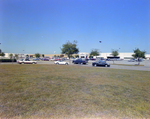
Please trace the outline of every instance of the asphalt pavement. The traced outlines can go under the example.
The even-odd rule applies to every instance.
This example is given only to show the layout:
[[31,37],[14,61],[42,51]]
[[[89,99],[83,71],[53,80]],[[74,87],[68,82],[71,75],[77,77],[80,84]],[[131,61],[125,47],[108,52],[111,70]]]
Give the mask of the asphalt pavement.
[[[126,60],[122,60],[124,61],[114,61],[114,64],[113,61],[107,61],[107,63],[108,63],[112,66],[108,67],[95,67],[98,68],[106,68],[117,69],[121,69],[134,70],[149,71],[150,71],[150,60],[146,60],[142,62],[140,62],[140,66],[136,65],[139,63],[137,62],[129,62]],[[88,64],[84,65],[77,64],[73,64],[72,61],[67,60],[66,62],[69,62],[69,65],[86,66],[84,67],[93,67],[92,64],[92,62],[95,62],[93,61],[89,61]],[[37,64],[54,64],[54,61],[37,61]],[[16,64],[18,63],[14,63],[10,62],[12,63],[0,63],[0,65],[5,64]]]

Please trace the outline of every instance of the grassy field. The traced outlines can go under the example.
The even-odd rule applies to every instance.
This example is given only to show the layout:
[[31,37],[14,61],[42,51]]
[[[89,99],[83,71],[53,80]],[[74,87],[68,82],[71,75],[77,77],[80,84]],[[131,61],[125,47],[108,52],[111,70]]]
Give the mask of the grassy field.
[[121,70],[105,68],[90,67],[72,66],[48,65],[27,65],[9,64],[7,65],[0,65],[0,118],[20,118],[18,119],[27,118],[71,118],[69,119],[76,118],[119,118],[123,119],[138,118],[150,118],[150,71],[139,71]]

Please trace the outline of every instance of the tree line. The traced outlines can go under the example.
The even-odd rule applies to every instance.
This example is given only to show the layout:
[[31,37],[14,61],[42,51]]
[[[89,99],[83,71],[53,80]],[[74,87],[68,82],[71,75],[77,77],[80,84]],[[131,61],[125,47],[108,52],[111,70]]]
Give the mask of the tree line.
[[[79,48],[77,48],[77,41],[74,41],[72,42],[69,41],[61,46],[63,47],[59,49],[61,49],[61,53],[62,55],[65,54],[69,57],[70,60],[70,57],[74,54],[78,54],[79,52]],[[147,52],[143,51],[142,51],[138,48],[137,47],[134,51],[133,49],[134,53],[132,56],[137,59],[139,60],[141,58],[145,58],[145,53]],[[97,56],[99,56],[100,55],[97,49],[93,50],[92,50],[90,54],[90,57]],[[117,56],[119,55],[118,50],[112,50],[112,56],[116,57]],[[41,56],[40,53],[36,53],[35,56],[35,57],[39,57]],[[5,56],[5,54],[3,51],[1,54],[0,52],[0,56]],[[10,54],[10,58],[14,57],[13,56],[13,54]],[[18,55],[15,55],[15,58],[18,58]],[[44,57],[44,54],[41,55]]]

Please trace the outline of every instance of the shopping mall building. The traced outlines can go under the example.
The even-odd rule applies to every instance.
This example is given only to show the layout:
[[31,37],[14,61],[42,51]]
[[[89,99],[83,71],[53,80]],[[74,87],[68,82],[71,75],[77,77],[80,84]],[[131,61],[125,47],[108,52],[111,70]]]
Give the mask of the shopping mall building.
[[[100,53],[100,55],[98,56],[93,57],[96,58],[97,57],[106,59],[110,58],[108,59],[114,58],[126,60],[132,59],[134,57],[132,55],[135,53],[118,53],[120,54],[116,57],[113,57],[112,53]],[[78,54],[74,54],[73,56],[79,55],[79,58],[89,58],[90,54],[85,52],[81,52]],[[27,55],[30,57],[35,57],[35,55],[34,54],[17,54],[19,58],[25,58],[26,56]],[[59,56],[62,54],[44,54],[45,57],[50,57],[51,58],[55,56]],[[10,54],[14,54],[12,55],[15,56],[15,53],[5,53],[5,57],[2,58],[10,58]],[[145,54],[146,59],[149,60],[150,60],[150,54]],[[64,55],[64,57],[67,57],[67,55]]]
[[[119,55],[117,57],[114,57],[112,54],[112,53],[100,53],[100,55],[98,56],[97,57],[104,58],[104,59],[113,59],[113,58],[117,58],[117,59],[129,60],[129,59],[132,59],[134,57],[132,56],[134,53],[119,53]],[[79,56],[80,58],[89,58],[90,54],[85,52],[81,52],[81,53],[79,53]],[[145,54],[145,56],[147,60],[150,60],[150,54]],[[95,57],[96,57],[96,56]]]

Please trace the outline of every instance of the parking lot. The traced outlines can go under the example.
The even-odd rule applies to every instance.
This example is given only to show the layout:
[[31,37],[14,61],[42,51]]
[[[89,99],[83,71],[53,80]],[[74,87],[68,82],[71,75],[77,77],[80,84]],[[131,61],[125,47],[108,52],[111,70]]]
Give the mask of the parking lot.
[[133,70],[135,70],[150,71],[150,60],[145,60],[147,61],[140,62],[140,66],[136,65],[139,63],[137,62],[129,62],[126,60],[122,60],[124,61],[114,61],[114,63],[113,65],[113,61],[108,61],[106,62],[112,65],[108,68],[118,69],[122,69]]
[[[115,61],[113,65],[113,61],[107,61],[107,63],[108,63],[112,66],[108,67],[95,67],[98,68],[105,68],[120,69],[135,70],[150,71],[150,61],[149,60],[147,61],[140,62],[140,66],[136,65],[139,63],[135,62],[129,62],[126,60],[122,60],[124,61]],[[92,63],[90,60],[89,62],[87,65],[83,65],[81,66],[93,67],[92,64]]]
[[[121,69],[134,70],[149,71],[150,71],[150,60],[146,60],[142,62],[140,62],[140,66],[136,65],[139,63],[137,62],[129,62],[126,60],[122,60],[124,61],[114,61],[114,64],[113,61],[107,61],[107,63],[108,63],[112,66],[108,67],[94,67],[97,68],[106,68],[117,69]],[[93,61],[89,61],[88,64],[84,65],[77,64],[73,64],[71,60],[67,60],[68,63],[69,61],[69,65],[81,66],[88,67],[93,67],[92,64],[92,62],[95,62]],[[54,64],[54,61],[37,61],[37,64]],[[1,64],[18,64],[16,63],[0,63]]]

